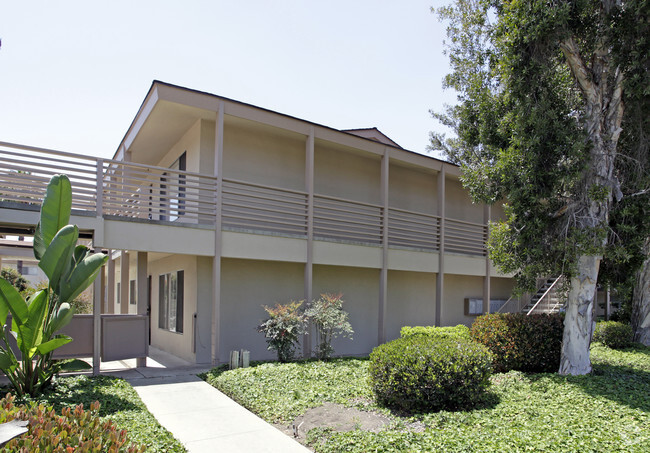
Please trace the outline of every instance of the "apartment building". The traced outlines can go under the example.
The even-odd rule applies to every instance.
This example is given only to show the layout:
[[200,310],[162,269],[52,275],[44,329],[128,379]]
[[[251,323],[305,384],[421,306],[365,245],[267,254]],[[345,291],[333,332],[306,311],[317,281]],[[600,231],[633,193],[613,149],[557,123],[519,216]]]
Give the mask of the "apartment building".
[[[151,345],[195,363],[227,362],[230,350],[249,349],[252,359],[273,358],[256,326],[266,317],[262,305],[312,299],[325,292],[342,293],[354,332],[354,340],[336,339],[333,345],[338,355],[367,355],[378,344],[396,338],[403,325],[469,325],[477,314],[495,310],[510,297],[514,281],[494,269],[484,250],[489,220],[503,215],[500,208],[473,204],[459,180],[458,166],[404,149],[375,128],[338,130],[227,98],[155,81],[112,159],[99,159],[8,144],[0,144],[4,165],[0,201],[1,225],[17,233],[37,216],[38,196],[49,173],[66,172],[71,177],[75,197],[73,219],[95,246],[112,256],[96,286],[101,312],[146,317]],[[309,334],[302,342],[305,355],[312,346]],[[31,168],[28,176],[13,170],[21,165]]]

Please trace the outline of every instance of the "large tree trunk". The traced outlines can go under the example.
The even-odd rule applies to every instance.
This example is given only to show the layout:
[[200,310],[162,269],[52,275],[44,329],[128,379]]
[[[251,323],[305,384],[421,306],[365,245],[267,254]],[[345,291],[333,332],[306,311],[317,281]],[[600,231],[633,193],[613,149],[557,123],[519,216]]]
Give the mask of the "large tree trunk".
[[632,304],[633,308],[632,313],[632,325],[634,332],[634,340],[647,346],[650,346],[650,237],[645,242],[644,250],[646,258],[641,268],[637,274],[637,278],[634,290]]
[[581,256],[578,261],[576,275],[571,279],[567,305],[563,338],[561,359],[559,373],[565,375],[583,375],[591,372],[591,366],[589,350],[593,329],[593,305],[595,296],[597,279],[601,258],[597,256]]

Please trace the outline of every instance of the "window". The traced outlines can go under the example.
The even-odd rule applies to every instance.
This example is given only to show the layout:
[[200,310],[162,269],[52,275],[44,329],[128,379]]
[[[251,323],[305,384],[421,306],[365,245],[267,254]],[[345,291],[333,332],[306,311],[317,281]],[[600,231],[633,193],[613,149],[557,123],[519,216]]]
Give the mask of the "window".
[[[185,204],[185,186],[186,176],[182,174],[172,173],[163,173],[161,180],[162,183],[170,183],[168,184],[161,184],[161,188],[160,193],[163,200],[161,205],[169,207],[169,215],[165,215],[167,210],[161,209],[160,220],[174,221],[184,214],[183,208]],[[186,152],[183,152],[181,156],[169,167],[172,170],[186,171]],[[168,195],[168,199],[164,198]]]
[[183,333],[183,316],[184,294],[184,271],[180,271],[164,274],[159,276],[159,328],[179,333]]
[[129,285],[129,301],[130,305],[136,305],[136,296],[137,292],[136,287],[136,280],[130,280]]

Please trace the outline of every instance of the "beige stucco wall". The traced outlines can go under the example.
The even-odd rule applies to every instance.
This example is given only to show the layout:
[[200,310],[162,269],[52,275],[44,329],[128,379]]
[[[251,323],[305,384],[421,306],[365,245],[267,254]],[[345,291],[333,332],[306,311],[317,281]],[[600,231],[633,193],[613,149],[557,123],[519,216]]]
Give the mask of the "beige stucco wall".
[[253,131],[238,124],[230,124],[226,123],[224,127],[224,146],[223,157],[224,177],[243,181],[301,191],[305,191],[305,151],[306,147],[304,137],[289,135],[281,135],[269,128],[257,128]]
[[363,156],[359,154],[348,152],[338,148],[334,148],[321,141],[316,141],[314,161],[314,189],[316,194],[325,195],[373,204],[379,204],[381,199],[380,195],[381,179],[381,161],[379,157],[372,155]]
[[508,278],[492,277],[490,280],[490,295],[491,299],[503,299],[507,300],[512,294],[512,290],[514,287],[515,283],[514,279]]
[[277,303],[286,303],[292,300],[303,299],[304,265],[297,263],[278,262],[223,258],[221,265],[221,312],[220,321],[221,334],[220,361],[227,361],[231,350],[245,349],[251,351],[251,360],[270,359],[275,358],[274,352],[267,351],[267,345],[263,335],[255,329],[267,315],[261,305],[271,306]]
[[[192,350],[192,318],[197,309],[197,257],[188,255],[173,255],[161,259],[149,262],[148,267],[148,274],[152,276],[151,313],[151,345],[194,363],[195,356]],[[179,270],[184,270],[184,306],[183,333],[172,332],[158,328],[159,312],[159,276],[166,273],[174,272]]]
[[165,154],[156,165],[165,168],[169,167],[186,151],[186,171],[193,172],[199,172],[201,127],[201,120],[197,120],[192,126],[174,146],[168,151]]
[[429,172],[419,171],[414,168],[395,165],[391,165],[389,169],[389,206],[401,209],[435,215],[438,214],[437,198],[437,176]]
[[436,274],[432,273],[396,271],[388,271],[388,288],[386,326],[386,340],[389,341],[399,337],[401,326],[420,326],[435,325],[435,302]]
[[[353,341],[345,338],[337,338],[331,343],[335,350],[335,355],[366,355],[377,345],[378,331],[379,270],[353,267],[314,265],[313,270],[313,297],[317,298],[321,293],[342,293],[344,302],[343,309],[349,313],[349,320],[354,330]],[[312,345],[315,346],[315,337],[312,337]]]
[[473,316],[464,316],[464,298],[483,298],[483,277],[477,277],[453,274],[446,274],[444,277],[444,293],[441,318],[441,325],[445,326],[461,324],[470,325],[476,317]]
[[483,223],[484,213],[484,207],[480,204],[473,204],[467,191],[462,186],[459,180],[447,178],[445,184],[446,201],[445,206],[446,216],[449,218],[467,221],[477,223]]

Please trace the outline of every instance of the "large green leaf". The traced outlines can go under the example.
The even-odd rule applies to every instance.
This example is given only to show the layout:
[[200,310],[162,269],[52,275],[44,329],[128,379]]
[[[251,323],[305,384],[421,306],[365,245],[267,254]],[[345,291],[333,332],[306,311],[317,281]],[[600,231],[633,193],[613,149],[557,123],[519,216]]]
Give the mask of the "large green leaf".
[[11,354],[3,350],[0,354],[0,369],[7,374],[11,373],[17,368],[18,364],[15,357]]
[[78,227],[75,225],[66,225],[55,235],[45,252],[38,265],[44,272],[50,280],[50,286],[56,290],[59,286],[61,277],[66,274],[71,265],[72,256],[78,237]]
[[72,341],[71,337],[63,335],[58,335],[58,336],[50,340],[40,344],[36,349],[40,355],[44,355]]
[[13,299],[13,303],[16,305],[23,301],[23,300],[18,291],[8,281],[4,279],[0,279],[0,324],[6,324],[7,316],[9,312],[10,308],[10,304],[9,299]]
[[47,327],[46,334],[49,337],[68,324],[72,318],[75,311],[71,308],[69,303],[63,302],[65,303],[61,303],[57,311],[53,316]]
[[54,175],[48,184],[46,194],[42,203],[40,221],[40,231],[45,247],[48,247],[59,230],[69,223],[71,209],[72,193],[70,181],[66,175]]
[[40,226],[40,221],[35,228],[33,243],[33,249],[34,255],[37,260],[41,259],[47,248],[47,246],[45,243]]
[[73,300],[93,282],[101,268],[109,257],[101,253],[95,253],[84,258],[72,271],[69,278],[62,282],[59,295],[61,301],[67,302]]
[[11,312],[13,317],[13,321],[19,324],[26,322],[28,315],[28,308],[26,303],[20,294],[9,282],[4,279],[0,279],[0,315],[4,321],[3,324],[6,323],[7,315],[7,311]]
[[18,348],[27,358],[31,358],[35,353],[43,338],[43,327],[45,319],[47,315],[47,305],[48,299],[46,291],[39,291],[31,300],[28,310],[28,315],[26,320],[21,324],[17,324],[18,331],[17,342]]

